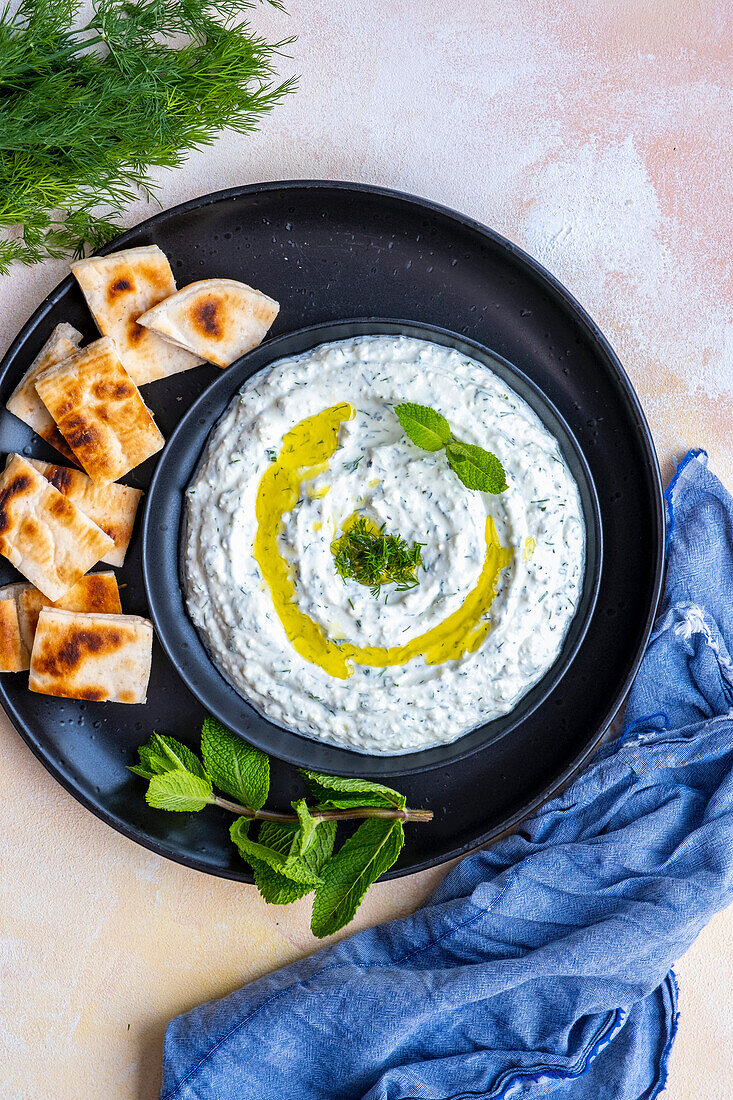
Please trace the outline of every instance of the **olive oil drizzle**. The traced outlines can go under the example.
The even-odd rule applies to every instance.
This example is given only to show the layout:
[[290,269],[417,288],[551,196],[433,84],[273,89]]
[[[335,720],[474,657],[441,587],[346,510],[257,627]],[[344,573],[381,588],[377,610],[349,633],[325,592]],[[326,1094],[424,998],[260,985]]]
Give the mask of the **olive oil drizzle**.
[[283,529],[283,515],[293,510],[301,496],[302,485],[327,470],[329,461],[337,449],[340,424],[353,418],[356,410],[348,403],[340,403],[301,421],[285,435],[280,452],[263,474],[257,491],[256,510],[257,527],[253,551],[263,577],[270,590],[276,612],[291,643],[300,656],[336,678],[347,679],[353,674],[353,664],[377,667],[401,665],[421,655],[429,665],[458,659],[479,649],[492,626],[486,616],[496,594],[501,570],[512,562],[512,551],[501,546],[492,516],[487,517],[485,529],[486,555],[478,581],[459,608],[439,624],[403,645],[391,647],[356,646],[347,641],[339,642],[329,639],[321,626],[298,608],[292,565],[281,554],[278,541]]

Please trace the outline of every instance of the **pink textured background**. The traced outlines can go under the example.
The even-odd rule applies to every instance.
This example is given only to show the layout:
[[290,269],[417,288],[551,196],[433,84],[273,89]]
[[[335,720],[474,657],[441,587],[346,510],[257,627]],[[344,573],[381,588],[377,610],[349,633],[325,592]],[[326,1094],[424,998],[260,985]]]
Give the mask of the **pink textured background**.
[[[210,190],[263,179],[315,176],[358,180],[402,188],[458,208],[489,224],[535,255],[569,286],[609,336],[636,386],[652,425],[665,475],[689,445],[705,445],[715,471],[733,485],[733,306],[730,281],[731,210],[731,8],[725,0],[433,0],[290,0],[290,18],[265,8],[251,15],[258,28],[276,37],[300,34],[282,71],[302,73],[301,91],[267,120],[261,133],[243,139],[227,137],[176,174],[160,175],[164,207]],[[15,1098],[103,1096],[109,1100],[150,1100],[157,1094],[162,1030],[168,1017],[315,948],[308,929],[308,900],[286,909],[265,906],[253,889],[205,877],[142,851],[83,811],[40,767],[4,718],[0,718],[3,776],[0,823],[5,841],[0,919],[3,994],[0,1009],[0,1095]],[[670,1100],[724,1100],[731,1095],[733,920],[725,913],[714,920],[679,966],[682,1014],[667,1092]],[[67,268],[59,261],[0,280],[0,352]],[[373,888],[357,920],[358,927],[410,911],[442,877],[436,871]],[[153,211],[141,202],[128,216],[129,225]]]

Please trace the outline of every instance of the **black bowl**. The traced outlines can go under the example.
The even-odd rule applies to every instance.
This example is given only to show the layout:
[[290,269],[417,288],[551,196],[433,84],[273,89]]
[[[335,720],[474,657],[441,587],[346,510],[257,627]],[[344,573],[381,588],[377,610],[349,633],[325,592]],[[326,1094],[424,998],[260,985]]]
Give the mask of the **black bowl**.
[[[142,531],[143,574],[151,613],[158,636],[180,676],[209,712],[253,745],[292,764],[332,774],[359,776],[367,769],[374,777],[407,774],[452,763],[507,734],[543,703],[569,669],[588,628],[596,602],[601,575],[602,537],[599,503],[587,463],[564,418],[531,380],[506,360],[470,340],[438,327],[405,321],[369,319],[314,325],[268,341],[233,365],[205,391],[179,423],[162,454],[148,492]],[[253,708],[218,671],[186,611],[180,567],[185,518],[184,492],[193,476],[210,433],[247,378],[276,360],[305,352],[321,344],[365,335],[406,335],[454,348],[492,369],[527,402],[555,438],[578,485],[586,529],[586,564],[582,596],[557,660],[511,712],[475,728],[451,743],[403,754],[375,756],[321,742],[274,724]]]

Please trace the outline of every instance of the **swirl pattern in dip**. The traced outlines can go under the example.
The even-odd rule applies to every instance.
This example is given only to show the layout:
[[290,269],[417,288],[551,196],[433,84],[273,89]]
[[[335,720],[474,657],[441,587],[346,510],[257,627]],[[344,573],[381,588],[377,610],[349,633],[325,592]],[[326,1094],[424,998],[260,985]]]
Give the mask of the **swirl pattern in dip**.
[[[274,722],[307,735],[368,753],[395,754],[451,741],[473,727],[509,711],[554,663],[581,595],[586,538],[577,488],[555,441],[526,403],[486,367],[449,348],[408,337],[372,336],[326,345],[292,359],[282,360],[249,379],[212,434],[188,493],[185,575],[188,610],[221,672],[254,706]],[[332,546],[355,515],[423,547],[417,585],[405,591],[386,583],[379,593],[336,574]],[[445,415],[457,437],[496,453],[506,470],[508,490],[497,496],[468,490],[448,465],[444,452],[423,452],[406,437],[392,408],[404,400],[430,406]]]

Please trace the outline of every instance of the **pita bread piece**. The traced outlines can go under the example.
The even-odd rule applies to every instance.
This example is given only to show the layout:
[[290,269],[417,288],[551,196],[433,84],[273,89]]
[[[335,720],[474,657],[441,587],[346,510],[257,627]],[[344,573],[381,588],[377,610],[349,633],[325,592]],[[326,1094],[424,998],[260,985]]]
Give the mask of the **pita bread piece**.
[[122,566],[131,539],[137,508],[142,496],[142,491],[129,486],[113,483],[103,486],[96,486],[86,474],[79,470],[29,458],[29,463],[35,467],[46,479],[75,504],[113,540],[114,548],[102,558],[103,562],[116,566]]
[[0,672],[18,672],[29,668],[29,652],[22,640],[19,623],[17,605],[14,598],[0,599]]
[[29,660],[40,611],[45,607],[50,606],[65,610],[114,614],[121,614],[122,610],[117,580],[114,572],[109,571],[86,575],[54,604],[36,588],[28,582],[13,583],[0,588],[0,601],[11,601],[15,603],[21,642],[26,654],[25,668],[29,668]]
[[243,283],[229,279],[207,279],[190,284],[137,318],[139,324],[159,334],[178,346],[188,350],[223,368],[229,365],[261,343],[279,312],[279,303],[257,290]]
[[98,561],[113,548],[113,541],[78,508],[55,488],[32,466],[20,456],[14,455],[0,476],[0,552],[51,601],[58,600]]
[[134,383],[120,361],[111,338],[102,337],[36,379],[36,390],[80,464],[96,485],[106,485],[118,479],[162,448],[164,440]]
[[152,624],[146,619],[131,615],[85,614],[45,607],[40,614],[31,657],[29,686],[32,691],[59,697],[127,703],[144,703],[151,669],[153,631]]
[[[0,587],[0,601],[7,602],[11,601],[15,604],[17,621],[19,632],[19,642],[22,649],[22,670],[28,670],[30,661],[30,651],[32,647],[32,636],[29,641],[23,634],[22,618],[18,602],[21,593],[31,590],[38,593],[41,599],[45,600],[41,593],[28,582],[23,582],[14,582]],[[8,611],[7,615],[11,624],[11,628],[14,632],[14,625],[12,625],[12,613]],[[16,671],[4,667],[3,671]]]
[[143,328],[136,322],[140,315],[175,293],[176,285],[169,261],[161,249],[154,245],[123,250],[104,257],[91,257],[71,264],[71,269],[81,289],[100,332],[114,340],[122,363],[136,384],[140,385],[184,371],[200,364],[202,360],[195,355],[173,346],[148,329]]
[[13,602],[16,609],[15,613],[18,629],[18,642],[21,654],[20,659],[22,663],[20,669],[3,667],[12,661],[6,654],[11,653],[15,643],[12,639],[14,637],[15,627],[11,611],[0,612],[12,633],[8,643],[2,642],[3,651],[0,655],[0,671],[14,671],[27,670],[30,662],[30,651],[32,647],[32,638],[29,644],[23,635],[20,612],[18,606],[18,598],[21,593],[30,589],[37,591],[29,582],[13,582],[0,588],[0,602]]
[[11,413],[27,424],[42,438],[48,442],[73,462],[75,457],[40,398],[35,388],[35,379],[48,369],[74,354],[83,338],[81,333],[68,324],[63,323],[57,326],[9,398],[6,406]]
[[16,597],[21,638],[28,651],[32,650],[39,617],[43,608],[51,606],[58,609],[78,612],[104,614],[122,614],[118,583],[114,574],[110,571],[86,575],[53,604],[37,589],[30,585],[26,586]]

